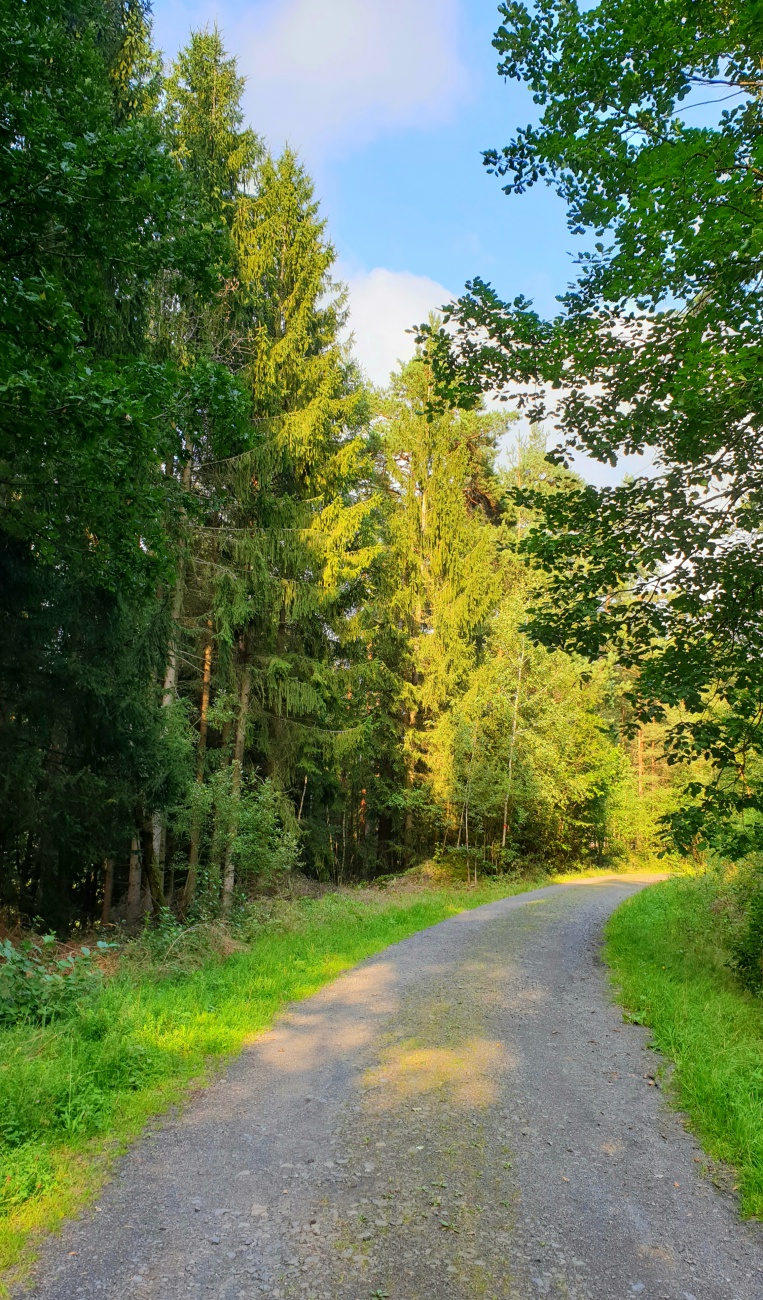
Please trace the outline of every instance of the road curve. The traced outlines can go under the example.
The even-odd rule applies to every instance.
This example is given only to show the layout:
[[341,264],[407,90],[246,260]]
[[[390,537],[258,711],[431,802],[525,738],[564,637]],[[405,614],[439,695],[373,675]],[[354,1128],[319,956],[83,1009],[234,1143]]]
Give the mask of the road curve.
[[123,1159],[96,1207],[44,1246],[31,1293],[41,1300],[205,1299],[460,1300],[549,1297],[587,1300],[762,1300],[763,1235],[759,1226],[739,1223],[733,1204],[703,1176],[702,1153],[652,1082],[657,1064],[644,1029],[623,1023],[598,956],[604,920],[641,882],[620,878],[545,888],[464,913],[388,949],[289,1011],[180,1116],[147,1135]]

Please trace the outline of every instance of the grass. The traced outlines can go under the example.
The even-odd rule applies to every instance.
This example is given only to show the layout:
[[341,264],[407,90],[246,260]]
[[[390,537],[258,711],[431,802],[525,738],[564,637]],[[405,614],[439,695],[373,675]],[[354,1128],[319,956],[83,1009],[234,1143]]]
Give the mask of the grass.
[[632,1020],[650,1026],[655,1046],[676,1064],[670,1087],[676,1103],[687,1113],[691,1127],[711,1157],[735,1168],[742,1214],[763,1218],[763,1001],[741,989],[727,967],[715,885],[709,876],[666,881],[638,894],[615,912],[608,926],[606,955]]
[[509,882],[485,882],[470,890],[450,883],[404,892],[344,892],[275,905],[268,920],[261,920],[250,942],[225,959],[210,957],[197,969],[184,971],[144,958],[123,961],[103,990],[64,1019],[43,1028],[26,1025],[0,1031],[0,1274],[10,1281],[21,1276],[32,1260],[35,1241],[89,1201],[104,1181],[112,1161],[154,1116],[187,1098],[191,1089],[210,1080],[218,1066],[269,1025],[285,1003],[308,997],[345,970],[387,946],[459,912],[546,883],[542,881]]

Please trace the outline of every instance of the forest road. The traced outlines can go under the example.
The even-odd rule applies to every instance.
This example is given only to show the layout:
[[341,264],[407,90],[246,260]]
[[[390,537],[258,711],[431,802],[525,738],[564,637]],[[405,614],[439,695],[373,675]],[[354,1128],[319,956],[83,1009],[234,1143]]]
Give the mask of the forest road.
[[328,1300],[483,1300],[550,1296],[586,1300],[762,1300],[763,1240],[760,1227],[739,1222],[732,1202],[702,1176],[702,1153],[651,1081],[660,1061],[647,1049],[648,1031],[622,1021],[599,956],[603,925],[610,912],[643,882],[620,878],[545,888],[464,913],[384,951],[288,1012],[180,1116],[147,1135],[125,1156],[97,1206],[44,1247],[32,1292],[42,1300],[141,1298],[243,1300],[263,1296]]

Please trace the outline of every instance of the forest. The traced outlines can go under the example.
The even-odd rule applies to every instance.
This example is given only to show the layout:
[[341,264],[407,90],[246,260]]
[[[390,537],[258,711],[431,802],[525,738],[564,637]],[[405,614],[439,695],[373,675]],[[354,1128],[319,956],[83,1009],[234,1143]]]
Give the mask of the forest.
[[[741,1213],[763,1217],[763,7],[760,0],[505,0],[492,41],[503,81],[521,83],[534,105],[534,122],[485,145],[486,182],[520,205],[527,190],[548,185],[562,202],[572,247],[571,278],[550,317],[477,276],[427,320],[409,321],[416,352],[378,386],[367,378],[354,351],[350,298],[317,190],[299,154],[273,151],[244,111],[246,79],[216,27],[196,29],[171,61],[155,48],[148,0],[0,0],[0,1270],[28,1266],[34,1233],[59,1225],[105,1182],[109,1164],[149,1120],[211,1080],[215,1063],[256,1040],[287,1003],[308,998],[345,970],[457,913],[572,879],[577,918],[597,891],[579,981],[600,982],[607,962],[624,1015],[616,1047],[581,1030],[587,1087],[632,1086],[610,1070],[630,1022],[676,1067],[668,1088],[711,1161],[701,1173],[738,1193]],[[451,1003],[444,976],[421,1039],[440,1063],[454,1047],[437,1017]],[[534,956],[552,907],[511,933]],[[549,1039],[544,1073],[555,1068],[567,1087],[569,1057]],[[480,978],[448,958],[470,1000]]]
[[243,80],[217,29],[197,31],[168,68],[151,46],[149,14],[138,0],[37,0],[5,11],[8,99],[3,164],[3,331],[0,463],[3,647],[0,653],[0,903],[9,913],[63,933],[96,920],[133,924],[168,907],[178,916],[229,915],[237,901],[296,872],[333,883],[378,879],[443,853],[490,874],[554,866],[608,864],[658,852],[659,821],[682,797],[663,756],[661,722],[637,722],[632,664],[578,645],[544,645],[527,630],[528,611],[557,593],[527,544],[535,522],[578,501],[585,485],[570,469],[547,463],[543,419],[515,428],[516,413],[461,392],[451,397],[435,374],[437,319],[413,359],[375,390],[353,359],[345,289],[332,276],[336,257],[309,175],[292,151],[274,157],[242,115]]

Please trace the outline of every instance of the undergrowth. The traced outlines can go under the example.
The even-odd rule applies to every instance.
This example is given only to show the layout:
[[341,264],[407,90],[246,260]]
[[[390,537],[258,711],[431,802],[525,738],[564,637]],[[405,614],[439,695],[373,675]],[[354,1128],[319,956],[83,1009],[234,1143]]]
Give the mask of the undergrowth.
[[655,1046],[676,1064],[671,1085],[676,1102],[689,1116],[690,1124],[710,1156],[736,1168],[742,1214],[763,1218],[763,1001],[741,987],[733,971],[733,946],[725,919],[725,904],[717,879],[708,875],[687,879],[674,879],[645,890],[621,906],[609,921],[606,952],[624,1004],[633,1019],[651,1028]]

